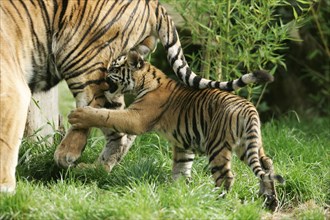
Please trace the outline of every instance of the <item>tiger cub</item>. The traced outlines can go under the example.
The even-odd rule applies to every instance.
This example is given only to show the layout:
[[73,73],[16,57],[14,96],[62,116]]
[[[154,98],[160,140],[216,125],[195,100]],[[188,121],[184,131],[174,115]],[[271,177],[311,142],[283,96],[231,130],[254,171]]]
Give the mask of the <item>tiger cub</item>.
[[[278,206],[278,201],[274,184],[275,180],[283,184],[284,180],[280,175],[274,174],[272,160],[266,156],[262,145],[259,116],[255,107],[247,100],[236,95],[216,89],[197,90],[186,86],[171,79],[155,67],[141,59],[138,53],[132,51],[125,57],[119,58],[108,74],[111,89],[110,93],[114,96],[124,92],[132,92],[136,93],[136,99],[128,108],[121,110],[98,109],[90,107],[79,108],[69,114],[69,121],[74,128],[106,127],[118,132],[122,132],[137,135],[151,131],[155,131],[166,137],[173,145],[173,166],[172,173],[174,180],[182,175],[189,178],[191,174],[191,168],[196,152],[206,154],[209,160],[209,165],[216,187],[224,186],[224,192],[228,191],[233,183],[234,176],[231,170],[232,151],[236,153],[238,157],[248,165],[260,180],[260,193],[266,197],[266,206],[275,211]],[[267,73],[259,71],[259,74],[267,78]]]

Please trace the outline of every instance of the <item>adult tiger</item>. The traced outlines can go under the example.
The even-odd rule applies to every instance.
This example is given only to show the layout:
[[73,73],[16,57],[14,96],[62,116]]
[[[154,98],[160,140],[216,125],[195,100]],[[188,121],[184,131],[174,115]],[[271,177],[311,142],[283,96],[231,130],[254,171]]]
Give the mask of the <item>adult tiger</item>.
[[[281,182],[285,181],[282,177],[273,173],[272,160],[265,155],[262,145],[259,116],[255,107],[245,99],[227,92],[214,89],[198,90],[184,86],[169,78],[159,70],[148,63],[144,63],[136,52],[130,52],[126,61],[121,58],[115,67],[110,68],[109,81],[113,84],[111,93],[115,95],[124,92],[134,92],[137,96],[135,100],[127,109],[120,110],[97,109],[90,107],[79,108],[69,114],[69,122],[76,128],[87,128],[92,126],[109,128],[115,131],[136,135],[151,131],[157,131],[166,137],[173,144],[173,168],[172,173],[175,180],[181,175],[190,177],[192,165],[196,151],[207,155],[209,160],[209,164],[216,186],[220,187],[223,183],[225,191],[228,191],[233,183],[233,174],[231,170],[231,164],[232,152],[236,152],[239,158],[246,163],[260,180],[260,193],[266,197],[266,203],[273,211],[279,206],[274,185],[275,180]],[[272,80],[272,77],[265,72],[256,72],[255,75],[262,75],[264,79]]]

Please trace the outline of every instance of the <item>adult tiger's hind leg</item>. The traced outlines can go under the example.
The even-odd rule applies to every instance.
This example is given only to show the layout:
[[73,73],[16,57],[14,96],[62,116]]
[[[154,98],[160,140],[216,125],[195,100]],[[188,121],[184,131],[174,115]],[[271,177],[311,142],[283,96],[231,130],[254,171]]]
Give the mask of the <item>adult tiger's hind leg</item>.
[[182,148],[174,146],[173,149],[173,161],[172,176],[174,180],[175,180],[182,176],[186,177],[189,180],[191,177],[191,170],[194,158],[195,158],[195,156],[194,152],[190,150],[186,150]]
[[0,118],[1,122],[0,133],[0,192],[14,192],[16,185],[15,174],[18,158],[19,147],[23,136],[27,115],[29,105],[31,97],[31,92],[26,84],[18,79],[22,79],[22,76],[15,78],[15,74],[11,72],[8,76],[3,70],[0,75]]
[[[99,157],[97,162],[104,166],[107,171],[110,172],[114,166],[118,164],[127,153],[134,141],[136,136],[134,135],[130,135],[122,133],[118,133],[110,130],[106,128],[101,128],[104,134],[106,139],[106,144]],[[124,109],[125,105],[124,98],[123,94],[114,98],[105,105],[106,108],[111,109]]]

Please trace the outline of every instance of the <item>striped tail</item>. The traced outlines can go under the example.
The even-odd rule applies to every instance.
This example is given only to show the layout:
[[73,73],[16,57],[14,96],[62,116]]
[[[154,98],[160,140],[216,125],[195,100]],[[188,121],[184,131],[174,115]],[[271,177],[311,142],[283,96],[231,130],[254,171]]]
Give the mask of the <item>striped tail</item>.
[[[258,70],[251,73],[245,74],[240,77],[240,78],[227,82],[220,82],[208,80],[209,81],[208,86],[210,88],[218,88],[222,90],[231,91],[244,87],[249,84],[256,83],[268,83],[273,81],[274,77],[270,74],[267,72],[263,70]],[[207,80],[198,76],[196,76],[202,79],[200,80]]]
[[199,89],[210,88],[215,88],[227,91],[232,91],[245,86],[252,83],[264,83],[273,81],[273,76],[265,71],[256,71],[252,73],[245,74],[238,79],[232,81],[224,82],[214,81],[200,77],[193,72],[188,65],[185,59],[179,38],[176,28],[172,20],[163,7],[159,5],[158,9],[156,13],[158,25],[157,29],[160,41],[164,47],[167,54],[167,58],[175,73],[181,82],[191,87]]

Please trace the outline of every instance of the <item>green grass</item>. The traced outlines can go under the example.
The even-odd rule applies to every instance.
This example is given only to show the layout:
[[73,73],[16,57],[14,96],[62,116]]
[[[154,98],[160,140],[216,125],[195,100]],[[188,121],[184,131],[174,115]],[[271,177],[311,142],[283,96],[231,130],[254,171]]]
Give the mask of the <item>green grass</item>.
[[[258,180],[247,167],[235,157],[233,167],[236,176],[232,191],[223,199],[218,198],[218,192],[214,188],[214,184],[207,166],[207,161],[205,157],[199,155],[195,160],[192,173],[194,179],[188,184],[182,179],[174,183],[171,178],[171,148],[167,142],[154,133],[139,136],[130,151],[121,163],[108,173],[100,167],[93,169],[85,169],[71,168],[67,170],[61,169],[54,165],[53,156],[56,146],[60,140],[61,134],[55,132],[55,142],[52,146],[41,138],[36,141],[25,140],[21,147],[17,172],[18,184],[16,194],[12,195],[1,195],[0,202],[0,219],[262,219],[325,219],[329,217],[330,194],[329,190],[330,182],[330,133],[329,128],[330,120],[326,118],[317,118],[312,121],[300,121],[292,117],[287,117],[280,120],[275,120],[264,124],[262,128],[264,145],[268,154],[273,158],[275,170],[286,179],[285,185],[277,185],[281,206],[278,213],[272,214],[262,207],[263,200],[258,197]],[[104,139],[98,130],[93,130],[85,151],[78,162],[91,163],[96,159],[101,150],[104,143]]]

